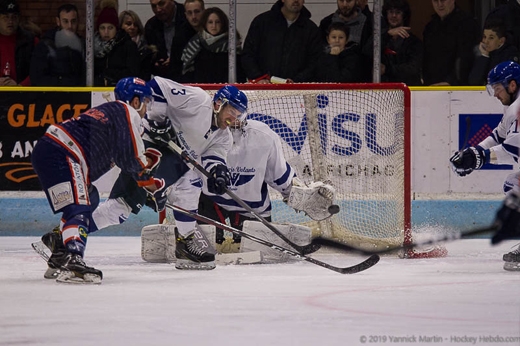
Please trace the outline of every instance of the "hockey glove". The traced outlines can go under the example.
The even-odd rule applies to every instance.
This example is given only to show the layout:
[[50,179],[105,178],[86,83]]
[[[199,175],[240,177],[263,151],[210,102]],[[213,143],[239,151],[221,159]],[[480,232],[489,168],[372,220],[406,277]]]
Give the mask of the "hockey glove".
[[167,202],[167,190],[164,179],[162,179],[154,178],[154,182],[157,188],[154,192],[151,192],[147,190],[148,192],[151,196],[153,200],[154,204],[148,203],[146,204],[153,208],[155,212],[159,212],[164,210]]
[[212,168],[210,172],[210,176],[207,181],[208,187],[208,191],[214,194],[221,195],[225,193],[230,183],[231,178],[228,169],[225,165],[219,164]]
[[147,166],[145,168],[145,172],[153,175],[153,173],[158,166],[160,162],[160,160],[162,156],[161,152],[156,149],[152,148],[147,148],[145,151],[144,155],[149,159],[148,162]]
[[506,197],[501,207],[497,212],[494,223],[499,228],[491,239],[491,244],[497,244],[504,240],[511,239],[520,236],[520,196],[518,196],[516,192],[511,192]]
[[165,122],[160,123],[156,121],[147,119],[148,125],[145,125],[145,131],[150,138],[159,146],[167,146],[170,140],[174,139],[176,136],[170,120],[166,118]]
[[450,159],[453,171],[457,174],[462,177],[470,174],[473,170],[477,170],[481,168],[484,164],[489,162],[490,152],[489,150],[484,150],[482,147],[479,146],[475,147],[470,147],[463,150],[462,153],[460,151],[455,153]]

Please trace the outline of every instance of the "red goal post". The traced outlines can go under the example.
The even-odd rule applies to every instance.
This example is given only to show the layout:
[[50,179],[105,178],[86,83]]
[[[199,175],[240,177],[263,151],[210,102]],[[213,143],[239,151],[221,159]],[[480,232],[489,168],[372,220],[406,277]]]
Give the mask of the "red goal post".
[[[398,83],[364,84],[241,84],[236,86],[247,94],[249,100],[248,118],[266,123],[280,136],[285,157],[303,181],[307,183],[313,181],[330,181],[336,190],[336,201],[342,210],[328,221],[316,222],[286,206],[277,192],[269,191],[273,202],[272,218],[275,223],[291,222],[311,226],[315,235],[319,234],[345,242],[353,246],[370,250],[380,250],[412,243],[411,218],[411,136],[410,91],[406,85]],[[411,250],[404,254],[409,258],[443,256],[443,251],[420,252]],[[212,94],[223,85],[212,84],[208,85],[197,85]]]

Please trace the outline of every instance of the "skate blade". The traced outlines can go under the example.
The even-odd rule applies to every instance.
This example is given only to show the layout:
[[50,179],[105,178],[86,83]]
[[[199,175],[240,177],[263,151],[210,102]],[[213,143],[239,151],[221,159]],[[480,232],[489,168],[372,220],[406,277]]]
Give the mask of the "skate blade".
[[175,264],[175,268],[181,270],[210,270],[215,269],[216,265],[215,266],[215,261],[207,262],[195,262],[190,260],[182,259],[177,259],[176,263]]
[[504,265],[504,270],[509,271],[520,271],[520,262],[505,262]]
[[66,271],[64,270],[58,274],[57,279],[56,277],[56,282],[62,283],[75,284],[101,284],[102,279],[99,275],[88,273],[81,276],[77,276],[74,272],[70,271]]
[[60,273],[60,270],[55,268],[51,268],[49,266],[44,274],[44,278],[47,279],[56,279]]

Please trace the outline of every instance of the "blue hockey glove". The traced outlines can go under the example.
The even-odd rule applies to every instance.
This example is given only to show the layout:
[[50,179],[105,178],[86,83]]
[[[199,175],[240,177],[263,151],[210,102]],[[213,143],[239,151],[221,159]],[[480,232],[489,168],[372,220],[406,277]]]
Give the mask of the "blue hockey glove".
[[217,195],[221,195],[226,192],[227,188],[230,184],[231,177],[227,167],[221,164],[218,164],[211,169],[210,173],[211,177],[207,181],[208,187],[208,191]]
[[482,147],[478,146],[476,147],[470,147],[465,149],[461,152],[456,152],[450,159],[453,171],[457,174],[462,177],[470,174],[473,170],[477,170],[481,168],[484,164],[489,162],[490,152],[489,150],[484,150]]

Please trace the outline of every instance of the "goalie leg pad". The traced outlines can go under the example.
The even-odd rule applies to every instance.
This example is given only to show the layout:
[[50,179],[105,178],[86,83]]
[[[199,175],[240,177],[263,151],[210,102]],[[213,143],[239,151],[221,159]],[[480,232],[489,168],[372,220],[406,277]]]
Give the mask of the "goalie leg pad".
[[[141,237],[141,256],[144,261],[152,263],[172,263],[176,261],[175,252],[175,246],[176,242],[175,237],[175,225],[163,224],[145,226],[142,230]],[[199,225],[200,229],[209,240],[214,248],[215,246],[215,226],[209,225]]]
[[335,189],[331,185],[320,182],[314,182],[305,187],[303,184],[294,183],[293,179],[293,184],[286,204],[298,211],[302,211],[314,220],[319,221],[324,220],[334,215],[330,213],[329,208],[333,203],[335,193]]
[[[272,263],[287,262],[295,259],[293,257],[282,252],[243,237],[239,251],[244,252],[261,251],[263,259],[262,263]],[[243,231],[256,237],[286,248],[293,249],[269,229],[261,222],[248,220],[244,222]],[[298,245],[308,245],[312,239],[311,234],[312,230],[308,227],[296,224],[277,224],[274,226],[290,240]]]
[[[141,256],[144,261],[152,263],[172,263],[176,262],[175,251],[175,234],[174,236],[175,225],[170,225],[165,224],[161,225],[150,225],[143,228],[141,235]],[[252,251],[254,252],[240,253],[217,254],[214,261],[218,265],[245,264],[262,263],[262,255],[260,251]],[[211,243],[214,249],[216,245],[215,240],[216,228],[212,225],[199,225],[200,229]],[[56,278],[55,274],[52,278]]]
[[141,256],[144,261],[154,263],[171,263],[175,261],[175,226],[163,224],[161,225],[151,225],[143,227],[141,234]]

